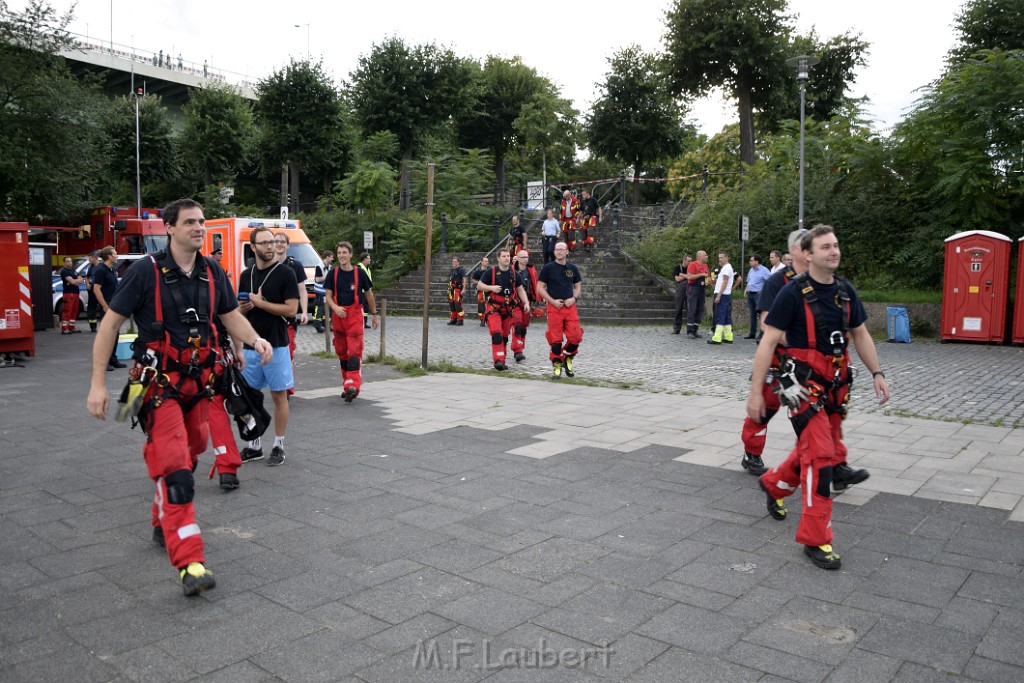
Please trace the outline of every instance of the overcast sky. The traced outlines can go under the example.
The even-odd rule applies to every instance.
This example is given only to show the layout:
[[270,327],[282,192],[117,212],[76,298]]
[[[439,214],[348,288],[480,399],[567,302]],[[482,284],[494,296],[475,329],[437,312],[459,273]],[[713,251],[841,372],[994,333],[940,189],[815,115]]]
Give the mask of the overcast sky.
[[[661,50],[667,0],[637,0],[625,3],[551,3],[546,0],[521,0],[503,5],[465,0],[383,0],[330,3],[310,0],[226,2],[191,0],[78,0],[72,31],[97,41],[110,42],[112,21],[114,43],[154,52],[162,50],[189,61],[244,74],[253,82],[288,63],[289,57],[306,58],[307,46],[313,59],[322,58],[328,72],[338,80],[347,79],[358,59],[386,37],[396,34],[411,44],[435,42],[465,56],[521,56],[524,62],[553,80],[581,111],[586,111],[608,67],[607,59],[614,51],[635,42],[648,51]],[[819,36],[826,37],[850,30],[861,33],[870,46],[868,66],[859,72],[851,94],[870,97],[869,112],[881,132],[901,120],[918,96],[914,91],[940,76],[944,56],[954,42],[952,25],[963,0],[863,0],[853,3],[830,0],[790,0],[789,6],[801,33],[816,25]],[[718,96],[694,104],[691,118],[701,132],[713,134],[737,118],[734,106]],[[71,0],[51,0],[52,5],[64,12],[73,4]],[[13,0],[11,7],[23,5],[23,0]]]

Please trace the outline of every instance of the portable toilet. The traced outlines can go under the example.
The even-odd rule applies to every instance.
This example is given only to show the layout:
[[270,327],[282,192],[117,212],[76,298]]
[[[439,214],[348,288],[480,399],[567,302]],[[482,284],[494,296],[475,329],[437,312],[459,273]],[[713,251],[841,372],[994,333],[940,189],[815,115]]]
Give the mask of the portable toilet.
[[0,223],[0,353],[23,352],[31,356],[35,356],[35,344],[32,311],[32,293],[29,272],[28,224],[24,223]]
[[1006,309],[1009,291],[1009,266],[1012,243],[1010,238],[995,232],[979,230],[959,233],[945,239],[945,254],[941,340],[1000,342],[1004,340],[1006,325]]
[[1018,242],[1018,261],[1016,291],[1016,300],[1014,312],[1014,320],[1012,330],[1012,342],[1018,344],[1024,344],[1024,237],[1021,237]]

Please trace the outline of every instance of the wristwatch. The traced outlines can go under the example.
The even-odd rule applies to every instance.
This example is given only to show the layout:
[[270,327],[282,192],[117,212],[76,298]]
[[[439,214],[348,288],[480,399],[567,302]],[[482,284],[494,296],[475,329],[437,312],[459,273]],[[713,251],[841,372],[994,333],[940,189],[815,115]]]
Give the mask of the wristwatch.
[[874,372],[873,371],[872,376],[873,378],[880,375],[881,376],[882,376],[884,380],[886,377],[884,373],[881,370]]

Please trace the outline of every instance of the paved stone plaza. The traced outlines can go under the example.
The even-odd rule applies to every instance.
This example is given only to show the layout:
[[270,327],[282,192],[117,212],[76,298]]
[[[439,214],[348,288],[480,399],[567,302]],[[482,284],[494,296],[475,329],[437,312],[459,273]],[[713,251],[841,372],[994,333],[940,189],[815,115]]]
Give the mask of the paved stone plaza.
[[[739,435],[752,343],[715,348],[652,328],[591,328],[584,339],[577,376],[603,381],[607,387],[487,374],[436,374],[412,379],[370,364],[363,394],[351,405],[340,400],[337,362],[308,355],[324,342],[303,328],[285,466],[245,465],[240,490],[226,494],[203,475],[196,481],[198,514],[218,588],[198,598],[185,599],[163,551],[149,541],[150,487],[140,453],[142,435],[120,423],[95,421],[85,412],[90,335],[38,334],[39,354],[22,368],[0,369],[0,429],[7,444],[0,468],[0,681],[25,681],[511,681],[897,681],[1024,681],[1024,504],[1024,429],[1017,428],[1022,349],[931,344],[883,345],[879,352],[897,397],[893,414],[871,409],[861,394],[847,423],[851,462],[872,468],[872,479],[836,498],[834,524],[843,570],[828,573],[811,566],[792,539],[799,505],[793,499],[787,522],[769,519],[755,480],[738,469]],[[451,329],[438,320],[431,328],[431,358],[485,370],[490,367],[486,334],[473,324]],[[387,354],[419,360],[419,320],[388,319]],[[547,368],[539,325],[528,339],[523,375],[543,375]],[[792,439],[788,425],[778,419],[771,427],[766,461],[778,463]],[[125,379],[122,371],[108,375],[112,391]]]

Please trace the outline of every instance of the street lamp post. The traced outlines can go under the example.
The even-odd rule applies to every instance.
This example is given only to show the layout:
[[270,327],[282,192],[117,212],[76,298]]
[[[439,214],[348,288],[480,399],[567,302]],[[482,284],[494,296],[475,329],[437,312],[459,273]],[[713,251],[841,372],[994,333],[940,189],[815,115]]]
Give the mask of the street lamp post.
[[786,60],[786,64],[796,70],[797,78],[800,88],[800,153],[798,216],[798,228],[802,229],[804,225],[804,204],[805,150],[804,140],[805,134],[805,87],[809,77],[809,68],[819,63],[819,59],[812,56],[803,55]]
[[310,59],[310,23],[306,22],[308,23],[302,24],[295,24],[294,27],[297,28],[306,27],[307,31],[307,61],[311,60]]

